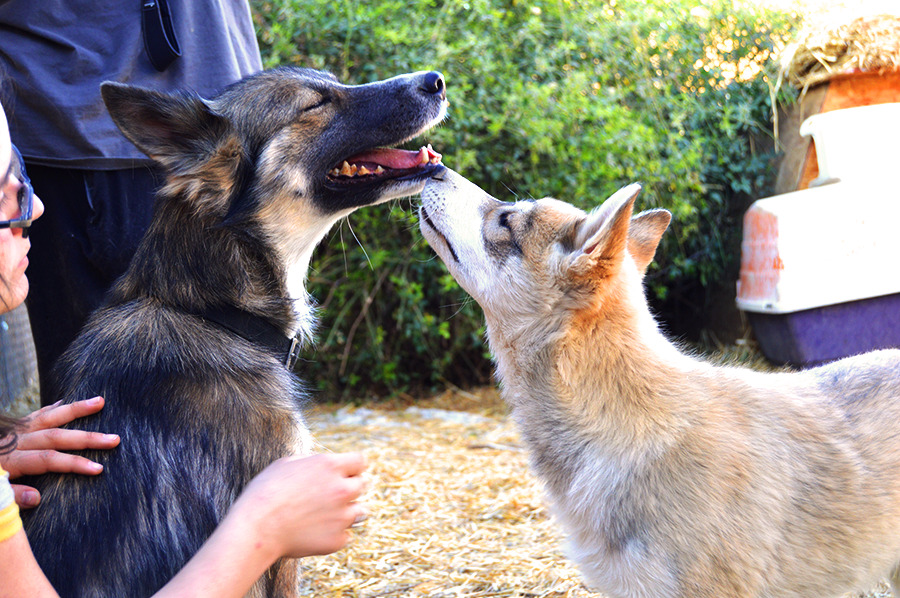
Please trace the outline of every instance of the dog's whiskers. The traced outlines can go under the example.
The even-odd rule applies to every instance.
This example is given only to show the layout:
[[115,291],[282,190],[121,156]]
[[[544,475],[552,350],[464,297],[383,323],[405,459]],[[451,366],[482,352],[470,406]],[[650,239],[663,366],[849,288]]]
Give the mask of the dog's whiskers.
[[363,253],[370,268],[374,271],[374,267],[368,254],[365,248],[355,233],[350,223],[349,216],[345,220],[346,224],[358,246],[359,246]]
[[447,304],[442,306],[442,309],[446,308],[457,307],[456,311],[446,318],[445,321],[449,321],[458,316],[472,301],[472,297],[466,297],[462,302],[455,304]]

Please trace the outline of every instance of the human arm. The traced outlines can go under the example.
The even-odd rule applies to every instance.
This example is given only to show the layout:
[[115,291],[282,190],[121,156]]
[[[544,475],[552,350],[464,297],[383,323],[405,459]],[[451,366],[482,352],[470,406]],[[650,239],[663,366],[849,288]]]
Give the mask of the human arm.
[[[274,462],[251,482],[232,506],[224,520],[201,548],[179,573],[156,594],[153,598],[241,598],[274,561],[282,557],[300,557],[333,552],[345,546],[349,539],[349,527],[365,516],[365,509],[356,502],[367,485],[361,475],[366,465],[360,454],[328,454],[309,457],[287,457]],[[19,528],[12,537],[0,543],[0,598],[27,596],[31,598],[47,598],[58,596],[36,563],[23,530]]]
[[[0,466],[10,474],[10,480],[26,475],[38,475],[50,472],[96,475],[102,471],[102,466],[84,457],[60,451],[95,449],[112,449],[121,442],[117,435],[59,428],[76,419],[97,413],[104,407],[104,400],[101,396],[68,404],[56,404],[45,407],[26,417],[24,427],[18,432],[18,440],[15,450],[0,456]],[[35,488],[18,484],[12,484],[17,503],[24,508],[35,507],[40,501],[40,495]]]
[[58,595],[40,569],[33,555],[24,531],[21,527],[12,537],[0,542],[0,577],[3,581],[0,585],[0,598],[18,598],[25,596],[32,598],[57,598]]
[[36,563],[21,523],[18,507],[15,502],[13,493],[8,481],[8,475],[0,466],[0,578],[3,582],[0,586],[0,598],[12,598],[22,596],[27,596],[37,598],[54,597],[57,595]]
[[32,507],[40,502],[40,494],[34,488],[9,484],[9,477],[45,473],[51,471],[96,474],[103,469],[85,458],[59,452],[63,450],[75,450],[89,448],[112,448],[118,444],[118,438],[75,430],[60,430],[60,426],[80,417],[95,413],[103,407],[103,399],[98,397],[68,405],[55,405],[46,407],[29,416],[17,434],[17,446],[11,452],[0,455],[0,580],[0,598],[17,598],[23,596],[34,598],[57,598],[57,594],[37,564],[22,526],[17,502]]
[[273,463],[249,484],[212,535],[188,563],[154,598],[173,598],[186,596],[226,598],[243,596],[272,563],[280,557],[300,557],[334,552],[346,545],[350,538],[349,527],[365,516],[365,509],[356,501],[367,486],[361,475],[366,465],[360,454],[324,454],[311,457],[287,457]]

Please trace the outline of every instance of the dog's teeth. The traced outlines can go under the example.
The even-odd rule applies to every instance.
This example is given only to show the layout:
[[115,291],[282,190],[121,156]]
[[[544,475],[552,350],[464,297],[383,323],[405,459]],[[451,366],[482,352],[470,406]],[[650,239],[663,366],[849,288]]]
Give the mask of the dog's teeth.
[[356,164],[351,164],[346,161],[344,161],[339,168],[336,167],[329,171],[329,175],[334,177],[341,176],[349,177],[362,176],[374,174],[378,175],[383,174],[386,170],[378,164],[374,172],[365,166],[359,166]]
[[420,149],[420,164],[428,164],[429,160],[428,153],[427,149],[424,147]]

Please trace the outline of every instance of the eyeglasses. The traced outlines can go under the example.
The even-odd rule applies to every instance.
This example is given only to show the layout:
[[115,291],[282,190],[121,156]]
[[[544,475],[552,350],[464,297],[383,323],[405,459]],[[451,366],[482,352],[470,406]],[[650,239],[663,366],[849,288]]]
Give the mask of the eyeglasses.
[[[7,177],[2,183],[1,189],[8,185],[10,175],[14,175],[20,181],[20,186],[16,194],[17,209],[19,216],[15,219],[0,221],[0,229],[11,228],[21,228],[23,238],[28,237],[29,229],[32,223],[34,189],[26,173],[23,158],[16,147],[12,145],[12,162]],[[5,192],[0,200],[4,204],[11,202],[13,198],[7,198]]]

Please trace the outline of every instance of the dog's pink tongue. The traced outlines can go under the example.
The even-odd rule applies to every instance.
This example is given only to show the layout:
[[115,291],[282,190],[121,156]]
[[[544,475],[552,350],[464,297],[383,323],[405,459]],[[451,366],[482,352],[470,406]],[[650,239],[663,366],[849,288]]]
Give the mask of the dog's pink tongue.
[[390,169],[410,169],[435,160],[439,162],[442,156],[428,146],[415,151],[381,148],[358,154],[347,160],[351,163],[374,163]]

